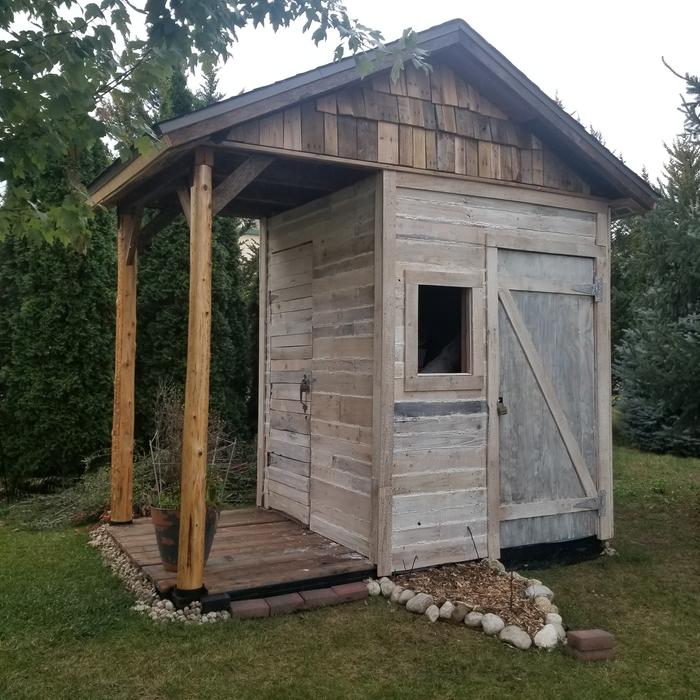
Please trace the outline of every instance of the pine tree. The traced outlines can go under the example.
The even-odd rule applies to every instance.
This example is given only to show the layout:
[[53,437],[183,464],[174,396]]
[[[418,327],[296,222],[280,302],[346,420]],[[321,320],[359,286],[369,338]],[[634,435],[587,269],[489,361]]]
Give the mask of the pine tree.
[[630,316],[629,325],[617,350],[616,372],[622,384],[621,410],[624,430],[641,447],[651,450],[700,455],[700,374],[696,371],[700,364],[700,147],[688,138],[681,138],[668,150],[669,161],[666,167],[666,180],[661,189],[661,199],[656,209],[638,222],[634,255],[628,259],[635,269],[629,273]]
[[642,215],[631,218],[613,221],[611,228],[611,290],[612,322],[611,335],[613,354],[613,376],[616,385],[620,379],[616,376],[616,368],[620,347],[626,330],[633,326],[634,309],[641,294],[643,294],[645,285],[639,261],[643,248],[645,219]]

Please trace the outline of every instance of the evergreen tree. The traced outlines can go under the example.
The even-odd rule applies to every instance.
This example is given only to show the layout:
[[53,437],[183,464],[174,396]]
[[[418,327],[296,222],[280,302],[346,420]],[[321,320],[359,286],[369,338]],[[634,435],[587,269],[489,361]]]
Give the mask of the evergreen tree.
[[[92,221],[88,247],[84,254],[57,242],[35,241],[12,234],[0,242],[0,471],[6,491],[17,491],[27,486],[31,478],[55,480],[80,474],[83,458],[110,445],[114,344],[114,306],[116,259],[114,214],[99,210]],[[137,440],[143,448],[153,431],[153,403],[159,381],[169,379],[182,386],[185,378],[189,281],[189,230],[183,218],[159,233],[138,261],[136,427]],[[213,226],[211,408],[236,435],[247,436],[250,393],[251,340],[248,312],[250,301],[241,266],[238,236],[250,223],[218,218]],[[174,71],[164,87],[153,90],[151,107],[158,106],[166,118],[198,108],[207,100],[218,99],[215,74],[206,75],[202,90],[195,95],[187,87],[183,72]],[[60,203],[67,192],[61,166],[48,178],[22,185],[45,204]],[[93,178],[109,163],[104,147],[96,146],[79,164],[86,178]]]
[[688,138],[681,138],[670,149],[665,181],[657,208],[635,224],[634,257],[629,257],[628,292],[630,300],[629,325],[618,348],[616,371],[622,385],[621,410],[624,430],[641,448],[658,451],[671,451],[681,454],[700,454],[700,351],[700,147]]
[[[139,261],[137,311],[137,379],[136,386],[137,438],[145,445],[154,428],[153,411],[158,384],[163,380],[170,380],[178,386],[184,386],[186,364],[189,281],[189,232],[185,222],[176,222],[157,234]],[[247,434],[247,403],[249,399],[250,383],[248,312],[242,293],[238,238],[240,225],[237,221],[215,220],[213,227],[212,256],[212,351],[210,381],[210,410],[224,420],[229,430],[240,435]]]
[[[108,445],[111,425],[115,265],[115,241],[113,215],[99,210],[91,225],[92,234],[85,255],[58,242],[32,241],[12,234],[0,243],[0,467],[6,491],[17,491],[29,478],[64,477],[81,472],[81,459]],[[35,196],[48,204],[61,203],[66,191],[59,165],[39,182],[23,183]],[[81,158],[80,166],[87,175],[95,176],[108,162],[105,149],[99,144]]]
[[244,302],[248,311],[248,348],[249,358],[248,362],[251,373],[250,391],[248,400],[247,421],[251,435],[257,431],[258,410],[259,348],[259,249],[257,245],[250,249],[250,256],[242,258],[243,283],[242,288]]
[[[0,233],[69,240],[80,246],[89,233],[90,206],[83,190],[88,181],[78,165],[81,154],[106,135],[128,155],[133,147],[141,151],[151,143],[153,115],[147,108],[152,87],[176,65],[205,70],[230,58],[242,28],[269,24],[275,31],[298,23],[317,46],[332,34],[338,37],[334,58],[354,54],[360,72],[369,73],[373,62],[363,51],[377,48],[378,60],[391,62],[394,79],[408,60],[425,67],[427,52],[416,47],[416,34],[408,28],[391,48],[385,46],[381,33],[353,20],[340,0],[301,0],[262,2],[255,0],[210,0],[206,2],[151,0],[142,4],[121,0],[79,3],[74,0],[1,0],[0,5],[0,175],[5,206],[0,207]],[[22,187],[18,179],[39,180],[60,162],[65,182],[70,188],[61,203],[48,206],[31,196],[31,188]],[[129,119],[105,118],[116,105]]]
[[639,298],[644,291],[644,283],[639,260],[642,254],[644,240],[643,231],[645,219],[642,215],[632,218],[613,221],[611,227],[611,292],[612,320],[611,337],[613,352],[613,379],[616,386],[620,383],[616,373],[619,350],[626,330],[633,326],[634,309]]
[[[144,446],[154,431],[153,411],[157,389],[161,381],[168,380],[180,387],[184,386],[186,363],[189,281],[189,230],[183,216],[158,233],[139,259],[137,313],[137,327],[136,438]],[[247,404],[250,398],[250,359],[248,321],[248,309],[243,297],[240,255],[237,238],[245,223],[220,217],[214,220],[212,235],[212,351],[210,381],[210,410],[224,420],[228,430],[243,437],[248,433]],[[184,72],[176,69],[167,84],[153,100],[161,107],[160,120],[172,118],[220,99],[215,72],[206,74],[202,89],[195,94],[188,88]]]

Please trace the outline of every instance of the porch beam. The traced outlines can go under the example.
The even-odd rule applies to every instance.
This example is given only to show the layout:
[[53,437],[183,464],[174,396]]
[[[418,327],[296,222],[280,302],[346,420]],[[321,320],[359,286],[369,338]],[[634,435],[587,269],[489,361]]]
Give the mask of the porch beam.
[[178,557],[177,590],[184,594],[202,591],[204,583],[204,555],[206,504],[206,477],[211,327],[212,208],[212,180],[213,150],[200,147],[195,153],[194,175],[190,198],[191,213],[190,236],[190,275],[188,339],[181,474],[180,515],[180,528]]
[[[181,205],[181,211],[175,208],[162,210],[139,230],[133,241],[133,245],[129,247],[129,252],[128,265],[132,261],[137,249],[142,249],[151,239],[156,234],[175,220],[180,213],[184,215],[189,225],[190,221],[189,202],[189,194],[185,188],[181,188],[177,190],[177,195]],[[186,197],[180,192],[184,190]]]
[[254,180],[273,162],[274,158],[262,155],[256,155],[250,157],[238,167],[217,186],[213,196],[213,214],[219,213],[225,207],[244,189]]
[[162,210],[140,229],[138,235],[134,238],[133,243],[128,250],[128,255],[127,264],[131,264],[136,255],[137,249],[142,248],[156,233],[169,224],[175,219],[179,212],[176,210],[167,209],[169,210]]
[[189,188],[182,186],[177,189],[177,196],[179,201],[185,218],[187,222],[188,226],[191,226],[191,213],[190,196],[190,192]]
[[138,196],[128,199],[129,206],[134,209],[139,208],[155,208],[152,203],[165,196],[167,196],[178,187],[187,185],[183,176],[182,167],[178,167],[172,175],[168,177],[163,174],[163,177],[158,178],[158,184],[154,184],[148,187]]
[[136,294],[137,262],[135,256],[128,262],[129,247],[140,225],[141,212],[119,210],[118,214],[116,320],[113,413],[111,463],[111,503],[110,520],[112,524],[123,524],[132,522],[134,416],[135,392],[134,386],[136,342]]

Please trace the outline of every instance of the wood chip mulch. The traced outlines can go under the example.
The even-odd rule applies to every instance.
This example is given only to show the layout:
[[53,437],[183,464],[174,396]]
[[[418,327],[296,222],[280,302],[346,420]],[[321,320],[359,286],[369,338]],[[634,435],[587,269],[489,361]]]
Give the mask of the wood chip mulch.
[[512,578],[510,574],[502,574],[483,564],[475,563],[460,563],[401,574],[392,578],[396,584],[415,591],[428,593],[434,597],[438,606],[448,600],[454,602],[463,602],[477,611],[485,613],[490,612],[499,616],[508,624],[518,625],[532,636],[544,625],[544,616],[525,595],[527,585],[526,581]]

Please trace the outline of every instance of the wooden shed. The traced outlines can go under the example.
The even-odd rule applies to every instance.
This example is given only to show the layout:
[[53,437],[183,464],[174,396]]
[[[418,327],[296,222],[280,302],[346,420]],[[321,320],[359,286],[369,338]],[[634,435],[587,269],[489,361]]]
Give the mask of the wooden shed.
[[[417,44],[430,52],[431,73],[407,65],[396,83],[383,67],[362,78],[350,58],[235,97],[159,125],[162,147],[107,171],[91,188],[94,202],[120,207],[120,294],[115,402],[113,521],[131,520],[130,469],[133,423],[133,266],[138,253],[147,254],[149,236],[184,210],[191,225],[191,296],[182,515],[193,524],[179,548],[198,552],[204,500],[202,444],[208,395],[210,215],[251,216],[261,220],[258,505],[286,513],[321,535],[367,557],[381,575],[408,568],[500,555],[502,549],[588,538],[609,539],[613,532],[610,398],[610,218],[651,208],[653,190],[463,21],[455,20],[420,33]],[[195,588],[203,582],[197,557],[178,573],[178,588]],[[138,224],[143,207],[157,211],[147,224]]]

